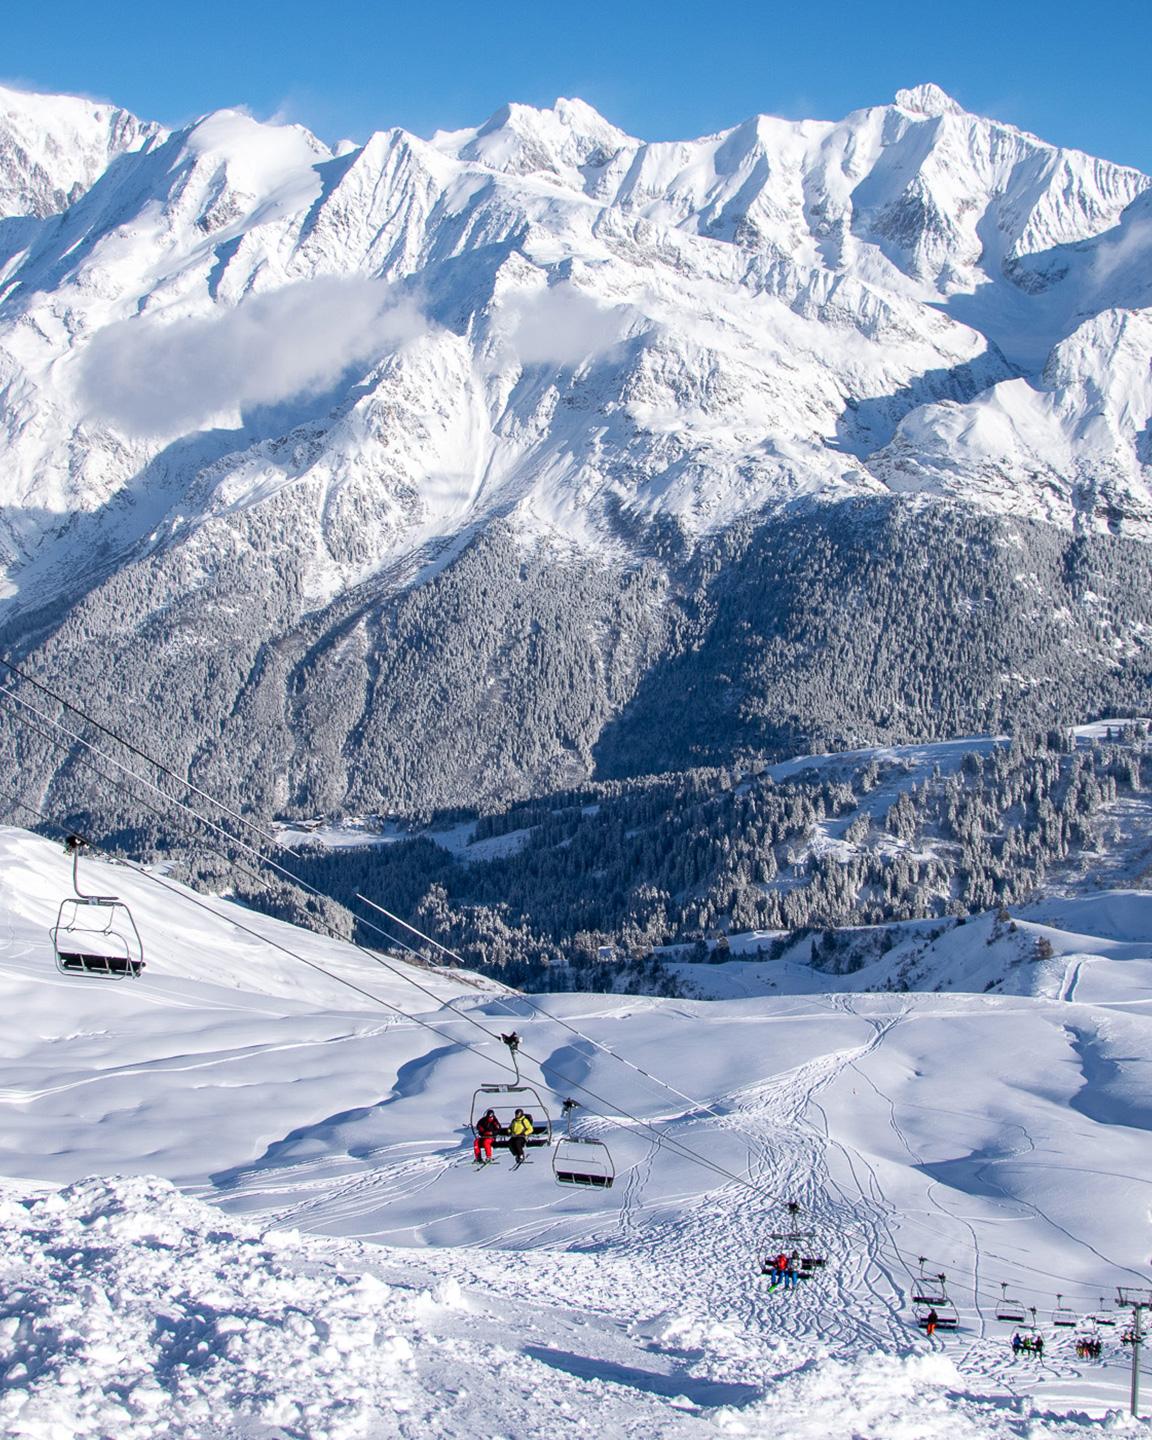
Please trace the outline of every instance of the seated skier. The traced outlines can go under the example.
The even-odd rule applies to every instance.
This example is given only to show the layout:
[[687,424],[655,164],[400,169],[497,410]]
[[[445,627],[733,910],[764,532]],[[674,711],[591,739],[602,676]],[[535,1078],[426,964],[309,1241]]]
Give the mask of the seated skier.
[[[490,1107],[475,1125],[474,1156],[476,1163],[490,1163],[493,1158],[493,1141],[501,1132],[501,1125],[494,1111]],[[483,1158],[481,1153],[483,1148]]]
[[515,1168],[519,1168],[524,1161],[527,1137],[534,1133],[534,1128],[531,1117],[522,1110],[518,1108],[509,1127],[509,1149],[515,1160]]

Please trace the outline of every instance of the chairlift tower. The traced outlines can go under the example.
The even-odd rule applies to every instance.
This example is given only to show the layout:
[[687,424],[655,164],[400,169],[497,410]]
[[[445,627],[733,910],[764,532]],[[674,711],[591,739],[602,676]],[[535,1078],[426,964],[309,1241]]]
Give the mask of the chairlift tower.
[[1130,1336],[1130,1342],[1132,1351],[1130,1405],[1132,1415],[1138,1418],[1139,1398],[1140,1352],[1143,1342],[1142,1316],[1144,1311],[1152,1308],[1152,1288],[1117,1287],[1117,1307],[1132,1310],[1133,1320]]

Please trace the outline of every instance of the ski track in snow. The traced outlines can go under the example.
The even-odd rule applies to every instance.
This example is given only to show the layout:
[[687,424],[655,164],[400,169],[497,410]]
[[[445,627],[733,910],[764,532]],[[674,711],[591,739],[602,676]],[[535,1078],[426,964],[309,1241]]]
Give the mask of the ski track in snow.
[[[440,1035],[348,996],[281,957],[231,985],[227,912],[210,944],[150,908],[142,880],[116,877],[157,938],[155,963],[138,984],[91,984],[55,973],[43,937],[66,864],[44,842],[4,831],[0,846],[43,886],[7,893],[0,951],[0,1032],[8,1057],[0,1140],[13,1179],[0,1192],[0,1430],[30,1440],[171,1435],[182,1440],[349,1440],[388,1435],[548,1437],[567,1431],[646,1438],[726,1434],[820,1440],[1072,1436],[1081,1424],[1060,1414],[1123,1405],[1127,1358],[1115,1332],[1099,1365],[1076,1359],[1070,1333],[1051,1330],[1044,1362],[1013,1359],[993,1305],[1003,1278],[1049,1315],[1059,1288],[1082,1311],[1117,1283],[1140,1283],[1151,1182],[1135,1064],[1152,1063],[1139,1012],[1076,1000],[1088,958],[1096,994],[1115,994],[1140,948],[1096,952],[1044,922],[1061,955],[1030,996],[808,993],[719,1003],[566,995],[544,1004],[593,1043],[495,996],[443,982],[443,1008],[428,1015]],[[571,1193],[552,1184],[549,1151],[475,1170],[463,1118],[493,1050],[465,1021],[468,1014],[497,1029],[509,1012],[532,1039],[525,1050],[619,1104],[614,1116],[583,1111],[584,1133],[608,1141],[619,1171],[611,1191]],[[791,1199],[828,1263],[793,1293],[769,1290],[758,1264],[774,1247]],[[914,1328],[909,1300],[919,1254],[947,1274],[962,1328],[929,1341]],[[153,1179],[89,1180],[57,1195],[53,1187],[94,1168],[168,1174],[186,1196]],[[340,946],[306,939],[335,971],[353,963]],[[383,978],[388,1003],[412,1005],[397,977]],[[683,1145],[737,1178],[689,1163]],[[525,1082],[549,1093],[534,1065]]]

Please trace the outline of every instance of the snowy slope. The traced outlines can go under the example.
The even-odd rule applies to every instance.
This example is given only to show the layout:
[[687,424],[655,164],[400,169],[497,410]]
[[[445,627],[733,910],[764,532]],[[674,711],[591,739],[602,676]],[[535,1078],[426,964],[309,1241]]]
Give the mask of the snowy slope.
[[[501,998],[439,980],[439,1003],[389,976],[379,990],[407,1019],[296,970],[282,950],[257,961],[253,945],[175,894],[148,906],[149,881],[116,869],[116,884],[137,908],[154,959],[140,981],[107,984],[58,975],[43,933],[66,882],[65,858],[43,841],[5,830],[1,1035],[8,1066],[0,1108],[0,1172],[12,1177],[3,1211],[5,1419],[14,1434],[147,1435],[158,1406],[172,1406],[172,1434],[407,1435],[434,1433],[545,1436],[580,1422],[588,1434],[859,1435],[957,1436],[1062,1435],[1125,1398],[1124,1348],[1109,1330],[1102,1365],[1077,1361],[1069,1333],[1047,1324],[1058,1292],[1081,1314],[1122,1283],[1142,1284],[1147,1251],[1149,1004],[1123,977],[1147,962],[1146,898],[1053,903],[1038,924],[1094,955],[1059,993],[845,995],[835,992],[713,1003],[596,996]],[[526,1078],[546,1107],[586,1086],[589,1130],[611,1146],[620,1177],[611,1192],[570,1192],[552,1185],[545,1152],[520,1171],[471,1169],[466,1122],[472,1089],[501,1077],[499,1048],[473,1025],[523,1034]],[[801,1199],[829,1266],[794,1297],[768,1293],[754,1272],[788,1197]],[[927,1345],[908,1321],[917,1255],[948,1274],[962,1329]],[[1013,1361],[993,1312],[1002,1279],[1037,1310],[1050,1344],[1044,1363]],[[254,921],[283,942],[337,965],[337,946]],[[179,1198],[148,1175],[167,1177],[212,1208]],[[370,963],[348,955],[340,972],[363,981]],[[26,1206],[24,1199],[58,1184],[74,1187]],[[76,1180],[113,1171],[139,1180]]]

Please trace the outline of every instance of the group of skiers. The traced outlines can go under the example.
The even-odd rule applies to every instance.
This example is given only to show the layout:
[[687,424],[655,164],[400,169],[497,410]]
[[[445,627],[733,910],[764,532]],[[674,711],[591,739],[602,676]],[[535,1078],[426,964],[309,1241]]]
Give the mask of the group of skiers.
[[496,1140],[507,1134],[508,1138],[508,1148],[515,1161],[514,1169],[524,1163],[527,1140],[534,1132],[532,1117],[520,1108],[516,1108],[515,1114],[506,1131],[494,1111],[490,1107],[475,1125],[474,1156],[476,1164],[488,1164],[493,1162],[493,1147]]
[[1022,1353],[1034,1355],[1042,1360],[1044,1353],[1044,1337],[1038,1334],[1022,1336],[1018,1331],[1013,1334],[1011,1345],[1014,1356],[1018,1356]]
[[1080,1336],[1076,1342],[1076,1353],[1078,1358],[1097,1360],[1101,1358],[1102,1350],[1102,1342],[1098,1337],[1088,1336]]

